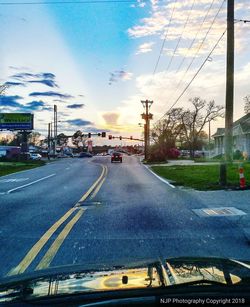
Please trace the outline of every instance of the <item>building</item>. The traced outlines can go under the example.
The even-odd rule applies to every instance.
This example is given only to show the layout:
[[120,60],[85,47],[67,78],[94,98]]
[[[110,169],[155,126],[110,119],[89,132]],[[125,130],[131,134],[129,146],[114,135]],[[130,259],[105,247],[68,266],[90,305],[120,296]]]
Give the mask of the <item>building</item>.
[[[239,150],[243,153],[245,153],[248,157],[249,159],[250,155],[250,112],[233,123],[233,151]],[[225,150],[224,148],[225,130],[224,128],[218,128],[216,132],[213,136],[215,142],[214,155],[224,154]]]

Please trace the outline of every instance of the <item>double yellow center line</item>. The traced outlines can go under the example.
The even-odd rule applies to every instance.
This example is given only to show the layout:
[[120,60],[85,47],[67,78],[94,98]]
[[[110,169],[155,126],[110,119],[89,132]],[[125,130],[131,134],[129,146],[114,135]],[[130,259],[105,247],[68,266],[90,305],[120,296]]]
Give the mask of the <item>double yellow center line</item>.
[[73,227],[83,214],[85,210],[80,207],[85,200],[89,197],[92,199],[94,198],[100,189],[106,178],[108,170],[107,166],[101,165],[102,169],[102,173],[99,177],[89,189],[81,198],[75,205],[75,206],[66,212],[58,221],[53,224],[39,240],[30,250],[19,264],[8,273],[7,276],[15,275],[23,273],[27,269],[37,256],[47,242],[56,231],[75,211],[79,211],[73,217],[66,225],[57,237],[43,257],[35,269],[38,270],[48,268],[61,246]]

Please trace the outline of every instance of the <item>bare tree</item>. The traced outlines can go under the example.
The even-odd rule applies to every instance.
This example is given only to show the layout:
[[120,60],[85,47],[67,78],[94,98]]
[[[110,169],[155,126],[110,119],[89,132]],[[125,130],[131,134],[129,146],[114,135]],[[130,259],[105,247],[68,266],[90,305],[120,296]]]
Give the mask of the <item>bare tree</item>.
[[0,85],[0,96],[5,94],[5,91],[8,87],[8,85],[2,84],[4,85]]
[[177,139],[180,135],[181,134],[183,129],[182,130],[181,114],[183,113],[183,109],[181,108],[174,108],[166,114],[166,117],[155,125],[152,131],[152,137],[155,143],[160,145],[164,145],[167,149],[175,147],[175,144]]
[[250,95],[248,95],[244,97],[245,104],[244,108],[245,114],[246,114],[250,113]]
[[185,139],[188,144],[190,149],[190,153],[193,158],[194,155],[194,149],[201,135],[206,124],[211,121],[215,120],[219,117],[224,117],[224,106],[216,105],[214,100],[207,102],[199,97],[195,97],[189,100],[193,106],[193,110],[187,110],[182,112],[181,119],[185,136]]

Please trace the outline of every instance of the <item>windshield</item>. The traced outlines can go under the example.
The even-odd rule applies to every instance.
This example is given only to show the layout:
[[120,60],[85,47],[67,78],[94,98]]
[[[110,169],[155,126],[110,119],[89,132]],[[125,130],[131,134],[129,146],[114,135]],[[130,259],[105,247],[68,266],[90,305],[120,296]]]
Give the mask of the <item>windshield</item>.
[[[247,281],[250,257],[249,203],[250,195],[250,56],[250,2],[243,0],[185,0],[91,0],[87,1],[45,0],[0,0],[1,47],[0,81],[0,278],[3,284],[7,279],[46,273],[46,279],[39,282],[39,294],[50,284],[50,270],[55,268],[62,278],[66,268],[76,267],[86,275],[89,268],[96,274],[91,277],[85,275],[81,288],[88,292],[98,289],[102,291],[152,287],[161,287],[164,277],[168,284],[204,280],[232,285]],[[158,271],[148,273],[148,264],[160,260],[165,276],[158,276]],[[72,275],[59,290],[72,288],[76,275]],[[215,258],[228,268],[208,262]],[[130,264],[138,261],[145,264],[139,267]],[[105,274],[110,271],[114,274],[105,281]],[[125,274],[129,280],[128,284],[121,282]],[[227,261],[239,261],[236,269],[234,263],[229,265]],[[118,271],[124,266],[126,273]],[[244,265],[244,275],[239,268]]]

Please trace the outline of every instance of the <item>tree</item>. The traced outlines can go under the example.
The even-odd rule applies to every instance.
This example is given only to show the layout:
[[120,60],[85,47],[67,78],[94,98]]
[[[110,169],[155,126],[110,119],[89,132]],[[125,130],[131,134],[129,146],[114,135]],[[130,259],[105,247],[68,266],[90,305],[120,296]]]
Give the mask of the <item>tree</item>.
[[244,108],[245,114],[246,114],[250,113],[250,95],[248,95],[244,97],[245,104]]
[[166,114],[166,118],[165,118],[157,123],[154,127],[152,131],[152,137],[155,143],[160,145],[164,145],[165,147],[169,149],[175,147],[175,144],[177,139],[180,135],[181,134],[183,129],[182,128],[181,115],[184,109],[180,108],[175,108],[170,111]]
[[154,140],[154,144],[151,148],[151,159],[159,161],[165,161],[166,157],[173,156],[173,151],[172,149],[176,147],[176,142],[181,135],[183,134],[183,130],[182,126],[181,117],[183,110],[182,108],[174,108],[167,113],[165,118],[157,123],[154,127],[152,131],[152,139]]
[[39,146],[41,143],[41,134],[38,132],[31,132],[33,133],[29,134],[28,139],[29,144],[35,146]]
[[8,85],[0,85],[0,95],[4,95],[5,93],[5,91],[8,87]]
[[82,132],[79,130],[75,132],[72,137],[72,143],[78,148],[82,147],[83,145],[83,141]]
[[57,135],[57,139],[59,146],[62,146],[67,145],[68,141],[68,137],[63,133],[59,133],[61,134]]
[[193,110],[187,110],[182,112],[181,117],[182,125],[185,137],[184,138],[188,145],[189,146],[190,154],[193,158],[196,144],[199,140],[204,132],[203,130],[206,124],[210,121],[216,120],[219,117],[224,117],[224,107],[222,106],[216,105],[214,100],[207,102],[199,97],[195,97],[189,100],[193,106]]

